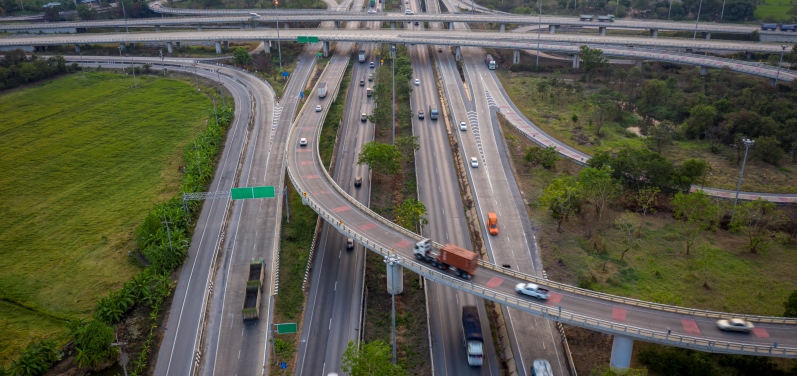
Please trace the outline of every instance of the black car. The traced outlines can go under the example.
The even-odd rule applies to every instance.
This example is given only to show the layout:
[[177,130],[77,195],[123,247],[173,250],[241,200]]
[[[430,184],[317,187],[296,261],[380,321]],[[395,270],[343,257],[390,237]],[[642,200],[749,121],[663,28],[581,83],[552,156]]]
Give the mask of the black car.
[[358,176],[354,178],[354,186],[356,187],[360,187],[362,183],[362,177]]

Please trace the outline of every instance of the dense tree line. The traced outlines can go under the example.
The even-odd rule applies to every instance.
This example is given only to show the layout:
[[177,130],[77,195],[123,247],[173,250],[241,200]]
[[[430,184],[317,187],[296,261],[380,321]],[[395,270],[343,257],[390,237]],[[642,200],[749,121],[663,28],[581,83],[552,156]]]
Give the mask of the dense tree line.
[[61,74],[70,72],[77,68],[74,64],[69,67],[62,55],[57,55],[44,60],[40,59],[35,55],[28,55],[21,49],[0,53],[3,57],[0,61],[0,90],[10,89],[18,86],[48,78]]

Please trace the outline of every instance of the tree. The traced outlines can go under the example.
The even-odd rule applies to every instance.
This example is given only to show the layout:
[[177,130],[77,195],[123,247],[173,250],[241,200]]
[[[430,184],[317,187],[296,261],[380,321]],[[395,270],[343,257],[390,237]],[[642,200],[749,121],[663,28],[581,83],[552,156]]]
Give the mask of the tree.
[[660,189],[657,187],[645,187],[638,190],[636,199],[637,203],[642,210],[645,216],[648,212],[653,213],[655,212],[655,205]]
[[656,106],[666,101],[669,91],[665,81],[656,79],[652,79],[644,83],[641,94],[641,103],[647,106]]
[[585,72],[584,75],[585,79],[592,73],[595,71],[609,66],[609,61],[603,54],[602,50],[590,48],[583,44],[580,48],[580,56],[584,63],[584,68]]
[[600,169],[589,167],[584,168],[579,172],[578,181],[581,185],[584,196],[587,200],[591,201],[594,206],[599,219],[600,220],[605,205],[615,197],[619,191],[620,185],[611,177],[612,172],[611,168],[603,165]]
[[729,21],[745,21],[753,19],[756,6],[753,2],[742,0],[731,0],[726,3],[723,18]]
[[400,171],[402,158],[402,154],[395,145],[385,144],[374,141],[364,145],[358,157],[357,164],[367,164],[376,174],[394,174]]
[[233,61],[239,65],[244,66],[252,62],[252,57],[247,50],[243,47],[236,47],[233,53]]
[[684,124],[684,133],[687,138],[692,138],[697,139],[705,133],[705,131],[714,125],[718,116],[718,112],[712,105],[700,104],[690,108],[690,116]]
[[656,152],[661,153],[664,147],[671,145],[676,135],[675,130],[670,122],[664,121],[648,128],[646,138],[643,140],[647,147]]
[[691,249],[702,233],[711,228],[712,223],[712,219],[716,217],[716,212],[718,208],[702,190],[698,190],[693,193],[689,193],[677,192],[671,202],[673,206],[675,217],[680,220],[679,225],[685,238],[686,254],[689,255]]
[[396,222],[403,227],[412,231],[416,230],[416,226],[419,224],[422,226],[428,224],[428,220],[426,216],[427,212],[425,205],[421,202],[413,198],[405,200],[400,206],[396,208]]
[[418,136],[408,136],[404,137],[400,137],[395,140],[395,144],[397,148],[401,151],[407,161],[413,155],[414,151],[418,151],[420,147],[419,138]]
[[625,253],[631,249],[639,246],[641,242],[638,237],[641,233],[641,225],[638,214],[630,212],[626,212],[615,218],[615,224],[619,229],[621,236],[621,242],[625,248],[621,253],[621,260],[623,260]]
[[114,328],[96,320],[92,320],[87,322],[82,320],[76,320],[68,323],[69,335],[74,341],[77,353],[73,362],[81,367],[94,367],[112,358],[118,354],[118,347],[111,347],[110,344],[115,341],[115,333]]
[[79,5],[77,8],[77,13],[81,20],[93,20],[97,18],[97,11],[93,8],[91,8],[85,5]]
[[588,162],[588,166],[599,168],[604,165],[610,166],[613,171],[612,176],[630,189],[638,190],[644,187],[657,187],[664,191],[673,191],[679,188],[680,181],[676,181],[677,174],[674,166],[665,158],[656,152],[645,149],[626,148],[621,149],[615,157],[608,152],[598,152]]
[[769,136],[756,138],[755,142],[754,155],[758,157],[765,162],[777,166],[779,165],[785,155],[784,150],[780,147],[781,143],[777,138]]
[[361,343],[359,347],[354,341],[349,341],[348,345],[341,359],[341,368],[344,373],[350,376],[400,376],[405,374],[405,371],[401,365],[392,363],[392,355],[390,346],[383,341],[378,340],[366,343]]
[[732,231],[743,232],[748,239],[748,248],[750,252],[754,254],[766,251],[770,245],[768,238],[769,228],[780,223],[782,219],[782,213],[776,209],[775,204],[758,198],[756,201],[749,201],[740,203],[737,207],[733,220],[730,224]]
[[783,304],[785,310],[783,316],[788,317],[793,317],[797,318],[797,290],[794,290],[786,299]]
[[634,368],[620,369],[613,368],[605,365],[601,365],[592,369],[589,374],[589,376],[647,376],[648,372],[646,368],[632,369]]
[[705,185],[705,179],[708,172],[712,169],[705,160],[689,159],[684,162],[677,170],[676,174],[679,181],[680,188],[687,191],[691,185],[700,182]]
[[707,282],[707,278],[710,270],[716,263],[718,256],[718,249],[714,247],[709,244],[702,244],[697,248],[697,252],[699,256],[699,261],[698,265],[704,278],[703,288],[710,289],[710,287]]
[[547,207],[551,212],[553,218],[557,220],[558,225],[557,230],[561,232],[561,225],[571,214],[575,213],[580,209],[582,193],[578,182],[570,176],[563,176],[551,181],[544,189],[540,201],[542,205]]
[[527,161],[535,164],[539,164],[546,169],[550,169],[555,166],[556,163],[560,158],[556,150],[555,146],[550,146],[546,148],[542,148],[531,146],[526,149],[526,152],[524,158]]
[[571,118],[571,122],[572,121],[574,126],[578,123],[579,119],[578,115],[574,113]]

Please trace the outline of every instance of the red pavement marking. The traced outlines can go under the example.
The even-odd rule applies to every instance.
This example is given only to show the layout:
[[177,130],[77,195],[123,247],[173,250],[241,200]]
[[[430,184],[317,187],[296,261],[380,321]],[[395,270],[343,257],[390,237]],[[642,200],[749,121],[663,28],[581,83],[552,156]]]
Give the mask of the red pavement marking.
[[315,179],[319,178],[319,175],[307,175],[303,177],[306,179]]
[[303,148],[301,149],[297,149],[296,152],[299,153],[310,152],[313,150],[308,148],[307,148]]
[[548,300],[547,299],[546,304],[550,305],[554,305],[559,303],[560,302],[562,298],[562,294],[554,292],[550,292]]
[[407,246],[411,244],[412,243],[406,240],[403,240],[398,242],[393,245],[393,248],[402,248]]
[[337,213],[346,211],[351,210],[351,207],[349,206],[342,206],[340,207],[339,207],[331,209],[331,211]]
[[690,334],[699,335],[701,334],[699,329],[695,321],[690,319],[681,319],[682,325],[686,333]]
[[363,231],[376,227],[376,224],[374,223],[368,223],[364,225],[358,227],[358,230]]
[[770,337],[767,331],[763,328],[755,328],[754,327],[753,332],[758,338],[768,338]]
[[625,321],[626,317],[627,309],[616,307],[614,307],[613,310],[612,315],[612,319],[616,321]]
[[299,163],[302,165],[306,165],[315,163],[312,161],[303,161]]
[[494,288],[500,285],[504,280],[504,279],[497,276],[495,276],[491,278],[486,284],[487,287]]

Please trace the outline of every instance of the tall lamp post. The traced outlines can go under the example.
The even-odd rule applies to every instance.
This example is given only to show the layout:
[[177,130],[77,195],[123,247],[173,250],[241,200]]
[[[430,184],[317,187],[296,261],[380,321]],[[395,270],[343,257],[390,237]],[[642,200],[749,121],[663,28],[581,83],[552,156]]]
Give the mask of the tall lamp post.
[[669,7],[667,20],[671,19],[670,18],[672,6],[673,0],[670,0],[670,2]]
[[395,311],[395,288],[394,284],[395,274],[395,266],[399,266],[400,257],[394,253],[389,256],[385,257],[384,261],[391,270],[391,290],[390,288],[392,303],[392,337],[393,363],[396,364],[396,334]]
[[726,2],[727,1],[723,0],[723,5],[722,7],[720,20],[722,20],[724,15],[724,10]]
[[702,7],[702,0],[701,0],[699,4],[698,14],[697,14],[695,30],[694,32],[693,39],[694,41],[696,38],[697,31],[698,29],[699,19]]
[[538,39],[536,55],[536,67],[539,71],[539,64],[540,44],[540,40],[541,34],[540,36],[541,30],[541,9],[542,0],[537,0],[537,1],[539,5],[539,10],[538,31]]
[[783,57],[785,50],[788,47],[785,45],[781,45],[782,50],[779,63],[778,65],[778,69],[775,81],[775,87],[777,87],[779,79],[779,74],[781,69]]
[[126,13],[124,5],[124,0],[120,0],[121,5],[122,7],[124,20],[126,31],[126,33],[129,33],[128,24],[127,26],[126,17]]
[[741,140],[745,146],[745,151],[742,168],[741,169],[740,176],[738,181],[737,188],[732,211],[731,222],[735,214],[735,210],[739,194],[746,162],[746,160],[749,148],[751,146],[754,144],[754,140],[746,139]]
[[395,144],[395,124],[396,120],[395,109],[395,69],[396,49],[396,45],[391,45],[391,54],[392,76],[392,143]]
[[282,71],[281,52],[281,48],[279,30],[279,16],[277,6],[278,8],[279,0],[275,0],[274,3],[275,8],[276,20],[278,43],[278,52],[279,62],[280,72],[282,75],[283,69]]

